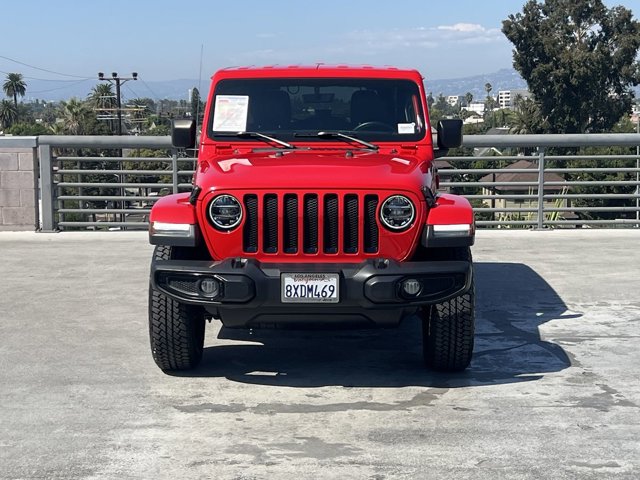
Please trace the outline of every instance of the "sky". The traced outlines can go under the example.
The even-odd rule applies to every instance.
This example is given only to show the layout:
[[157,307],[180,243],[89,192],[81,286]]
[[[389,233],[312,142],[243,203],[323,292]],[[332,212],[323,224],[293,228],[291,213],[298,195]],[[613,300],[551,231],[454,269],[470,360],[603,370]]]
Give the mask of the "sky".
[[[205,83],[214,71],[225,66],[250,65],[334,63],[389,65],[417,68],[429,79],[456,78],[493,72],[512,65],[511,46],[500,31],[502,20],[521,10],[525,0],[419,0],[366,1],[362,0],[284,1],[145,0],[76,1],[66,0],[0,0],[0,11],[3,17],[0,45],[0,77],[7,72],[20,72],[27,78],[78,81],[83,77],[95,77],[100,70],[106,73],[117,72],[123,77],[135,71],[145,81],[202,78]],[[640,0],[604,1],[609,6],[620,4],[633,10],[636,18],[640,15]]]

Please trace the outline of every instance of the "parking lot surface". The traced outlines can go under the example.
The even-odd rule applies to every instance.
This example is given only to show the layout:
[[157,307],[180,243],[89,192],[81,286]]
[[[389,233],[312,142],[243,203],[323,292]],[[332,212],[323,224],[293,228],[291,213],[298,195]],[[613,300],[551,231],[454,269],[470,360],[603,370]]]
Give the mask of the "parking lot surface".
[[420,327],[416,320],[390,330],[233,331],[208,324],[203,365],[183,376],[167,376],[154,365],[149,349],[146,321],[148,272],[151,249],[143,232],[74,233],[0,233],[0,478],[165,479],[192,478],[247,479],[545,478],[562,479],[640,478],[640,230],[577,230],[573,231],[480,231],[476,242],[477,330],[474,362],[465,374],[434,374],[422,368]]

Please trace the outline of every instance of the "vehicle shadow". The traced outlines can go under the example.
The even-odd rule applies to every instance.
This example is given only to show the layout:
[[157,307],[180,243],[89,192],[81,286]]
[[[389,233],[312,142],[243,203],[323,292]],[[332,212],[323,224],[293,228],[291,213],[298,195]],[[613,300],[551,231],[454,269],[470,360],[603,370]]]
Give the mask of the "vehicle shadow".
[[581,315],[568,313],[566,305],[549,284],[529,266],[516,263],[481,263],[475,263],[477,312],[474,358],[469,369],[463,373],[445,374],[430,372],[423,367],[422,354],[421,326],[417,318],[406,319],[400,327],[395,329],[323,330],[238,330],[221,328],[213,346],[206,347],[199,369],[179,374],[183,376],[225,377],[234,381],[255,384],[300,387],[312,387],[336,385],[354,387],[380,387],[425,386],[447,388],[520,382],[540,379],[547,373],[561,371],[572,364],[562,347],[541,339],[538,327],[548,321],[574,318]]

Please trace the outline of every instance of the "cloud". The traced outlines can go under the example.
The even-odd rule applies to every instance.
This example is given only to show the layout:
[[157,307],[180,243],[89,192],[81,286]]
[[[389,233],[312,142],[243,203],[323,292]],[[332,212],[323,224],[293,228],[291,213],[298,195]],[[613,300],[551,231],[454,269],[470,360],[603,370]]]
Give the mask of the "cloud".
[[463,33],[472,32],[484,32],[487,30],[479,24],[463,23],[457,23],[453,25],[442,25],[437,27],[438,30],[442,30],[460,32],[465,32]]
[[479,24],[465,23],[457,23],[452,25],[443,25],[432,27],[421,27],[385,30],[380,31],[374,30],[359,30],[347,34],[347,39],[354,48],[358,48],[364,53],[374,54],[399,49],[434,49],[449,45],[477,43],[487,43],[503,41],[504,37],[498,28],[487,28]]
[[501,41],[505,39],[500,29],[496,28],[487,28],[479,24],[465,23],[457,23],[453,25],[441,25],[435,28],[442,35],[442,39],[448,42],[467,44],[468,43],[487,43]]
[[310,43],[301,41],[282,41],[282,35],[278,35],[274,42],[263,42],[258,48],[227,52],[226,64],[240,65],[253,64],[312,64],[316,62],[408,66],[436,65],[442,78],[455,76],[461,74],[456,68],[464,70],[475,63],[482,62],[484,70],[498,51],[503,56],[508,42],[500,30],[473,23],[458,23],[450,25],[441,25],[378,29],[363,29],[338,33],[325,37],[323,42]]

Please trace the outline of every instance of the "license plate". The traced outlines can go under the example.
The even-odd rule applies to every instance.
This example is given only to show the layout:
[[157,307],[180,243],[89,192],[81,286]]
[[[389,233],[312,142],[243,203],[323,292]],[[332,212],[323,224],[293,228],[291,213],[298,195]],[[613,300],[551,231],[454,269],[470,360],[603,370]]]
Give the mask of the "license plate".
[[284,303],[339,303],[339,275],[326,273],[283,273],[281,276],[281,301]]

